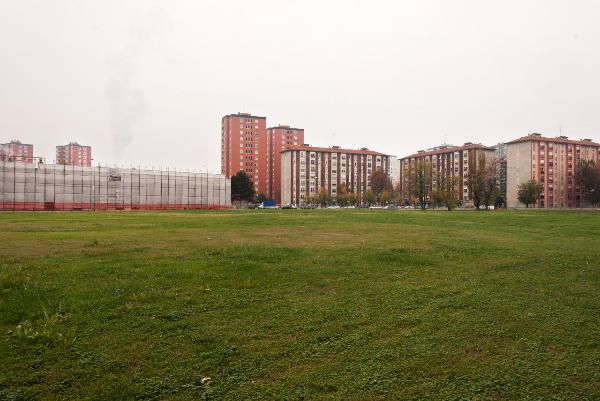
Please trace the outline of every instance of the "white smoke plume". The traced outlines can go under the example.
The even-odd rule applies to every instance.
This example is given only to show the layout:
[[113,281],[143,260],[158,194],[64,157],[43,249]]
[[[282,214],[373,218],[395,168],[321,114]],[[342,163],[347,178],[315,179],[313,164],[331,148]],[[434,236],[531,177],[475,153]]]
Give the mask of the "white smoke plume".
[[110,123],[114,157],[114,161],[121,161],[123,153],[133,140],[136,134],[135,125],[146,115],[147,105],[142,83],[140,81],[140,69],[144,67],[141,59],[145,51],[157,49],[156,41],[169,25],[170,19],[162,7],[157,7],[144,17],[142,21],[128,30],[128,40],[123,50],[110,54],[107,58],[110,69],[110,77],[107,87],[107,93],[110,104],[111,119]]
[[108,84],[107,93],[110,101],[111,111],[111,125],[114,157],[115,161],[120,161],[122,153],[132,141],[134,137],[134,127],[136,123],[146,113],[146,102],[143,91],[140,86],[136,76],[138,67],[136,57],[132,52],[124,52],[119,55],[114,55],[108,60],[111,67],[111,78]]

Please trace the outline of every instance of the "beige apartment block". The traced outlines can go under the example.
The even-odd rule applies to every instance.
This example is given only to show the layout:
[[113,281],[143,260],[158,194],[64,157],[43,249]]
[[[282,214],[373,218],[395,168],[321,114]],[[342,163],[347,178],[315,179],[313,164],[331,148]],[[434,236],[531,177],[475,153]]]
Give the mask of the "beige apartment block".
[[534,206],[540,208],[583,207],[587,206],[576,182],[577,167],[582,160],[600,160],[600,144],[594,142],[590,139],[572,140],[565,136],[561,136],[554,138],[544,137],[540,134],[534,133],[507,143],[507,207],[522,207],[518,200],[518,187],[523,183],[533,179],[542,186],[542,193],[539,200]]
[[329,148],[312,147],[306,146],[291,146],[281,153],[281,204],[302,205],[308,197],[318,196],[321,188],[325,188],[330,196],[335,200],[339,188],[344,185],[361,199],[362,195],[370,186],[370,180],[371,174],[379,169],[390,175],[390,156],[363,148],[359,150],[343,149],[337,146]]
[[480,155],[484,155],[487,165],[493,161],[495,148],[468,142],[461,146],[444,145],[415,153],[400,160],[400,178],[402,189],[402,197],[404,202],[410,203],[412,190],[411,185],[410,172],[418,165],[423,162],[427,162],[431,163],[432,177],[432,187],[436,188],[436,182],[435,178],[440,173],[452,178],[458,177],[460,187],[462,204],[466,206],[472,205],[472,198],[467,183],[470,170],[473,166],[476,168]]

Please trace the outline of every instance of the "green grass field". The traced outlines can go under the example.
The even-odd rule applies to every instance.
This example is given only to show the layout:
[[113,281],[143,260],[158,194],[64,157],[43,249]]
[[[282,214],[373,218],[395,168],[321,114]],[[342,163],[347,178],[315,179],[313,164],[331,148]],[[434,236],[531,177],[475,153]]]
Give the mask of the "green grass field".
[[291,211],[231,212],[0,213],[0,400],[189,400],[600,400],[600,213],[552,212]]

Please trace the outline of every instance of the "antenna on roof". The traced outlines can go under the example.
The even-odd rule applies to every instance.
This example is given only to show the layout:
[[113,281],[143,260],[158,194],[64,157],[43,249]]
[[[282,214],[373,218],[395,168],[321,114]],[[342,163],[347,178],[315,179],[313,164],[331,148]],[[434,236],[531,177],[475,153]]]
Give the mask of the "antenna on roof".
[[562,125],[559,125],[559,135],[562,136]]

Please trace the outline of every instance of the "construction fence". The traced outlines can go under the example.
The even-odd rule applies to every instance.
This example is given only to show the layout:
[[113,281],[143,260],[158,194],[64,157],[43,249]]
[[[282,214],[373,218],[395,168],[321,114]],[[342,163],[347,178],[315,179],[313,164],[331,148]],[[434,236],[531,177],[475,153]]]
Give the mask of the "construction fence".
[[123,168],[96,166],[90,167],[8,161],[0,161],[0,210],[9,211],[64,210],[160,210],[183,209],[218,209],[231,207],[230,179],[222,175],[188,171]]

